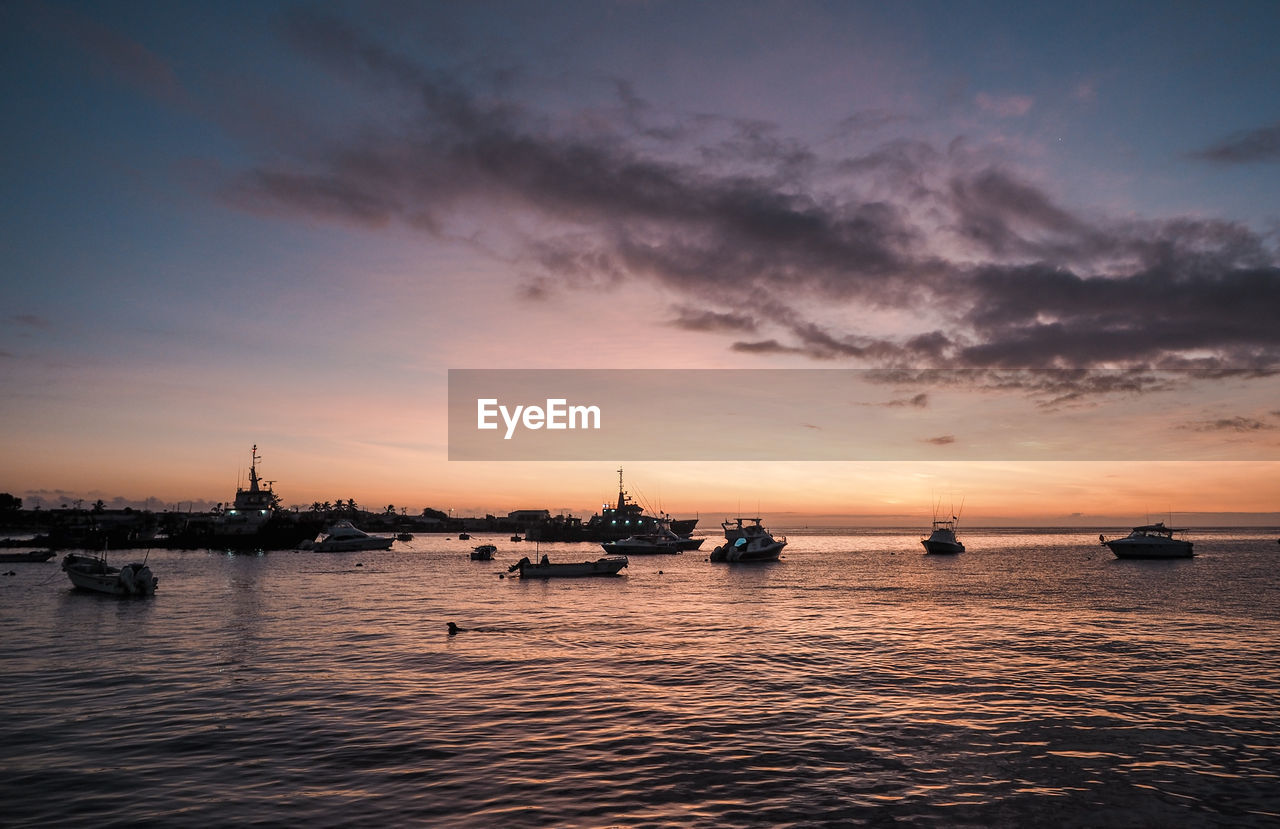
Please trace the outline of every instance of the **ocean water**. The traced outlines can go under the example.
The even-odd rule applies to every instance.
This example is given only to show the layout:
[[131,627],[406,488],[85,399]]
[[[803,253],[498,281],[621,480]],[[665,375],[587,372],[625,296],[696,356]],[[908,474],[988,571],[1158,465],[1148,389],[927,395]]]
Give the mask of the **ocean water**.
[[[0,823],[7,826],[1280,826],[1280,546],[1275,531],[1198,531],[1192,561],[1116,561],[1091,532],[967,530],[959,557],[924,557],[916,531],[792,533],[783,562],[766,566],[706,562],[706,553],[632,558],[624,577],[530,582],[499,577],[531,544],[476,538],[469,542],[423,535],[388,552],[228,554],[152,551],[148,562],[161,580],[157,596],[129,601],[72,591],[58,564],[4,564],[0,581]],[[542,544],[554,561],[596,558],[593,545]],[[469,546],[493,540],[498,561],[471,563]]]

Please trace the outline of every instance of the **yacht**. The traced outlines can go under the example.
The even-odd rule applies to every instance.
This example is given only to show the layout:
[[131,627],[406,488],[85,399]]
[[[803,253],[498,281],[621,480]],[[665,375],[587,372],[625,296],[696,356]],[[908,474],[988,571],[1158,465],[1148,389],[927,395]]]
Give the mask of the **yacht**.
[[956,515],[949,520],[939,520],[935,519],[932,523],[932,532],[930,536],[921,540],[927,554],[953,554],[964,552],[965,546],[957,539],[955,529],[959,519]]
[[1111,550],[1117,558],[1141,559],[1164,558],[1193,558],[1193,543],[1187,540],[1174,538],[1172,534],[1184,532],[1186,530],[1167,527],[1162,521],[1153,524],[1134,527],[1128,536],[1107,541],[1103,535],[1099,535],[1100,542]]
[[754,562],[777,561],[783,549],[788,543],[786,537],[776,538],[764,528],[760,517],[745,518],[739,517],[731,520],[725,520],[722,524],[726,540],[725,544],[715,549],[710,557],[711,562]]
[[371,535],[355,527],[348,521],[340,521],[331,526],[320,539],[303,548],[319,552],[336,552],[382,550],[389,550],[396,539],[392,537]]
[[607,553],[615,555],[673,554],[682,551],[678,541],[671,539],[660,534],[640,534],[614,541],[604,542],[600,545]]

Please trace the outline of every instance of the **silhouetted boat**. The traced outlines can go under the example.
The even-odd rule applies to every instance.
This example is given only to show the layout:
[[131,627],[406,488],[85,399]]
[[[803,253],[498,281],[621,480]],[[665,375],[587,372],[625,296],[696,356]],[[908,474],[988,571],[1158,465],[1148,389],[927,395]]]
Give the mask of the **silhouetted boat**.
[[396,539],[402,542],[406,542],[413,541],[414,537],[411,533],[405,532],[401,532],[396,535]]
[[492,560],[497,550],[496,546],[491,544],[480,545],[475,547],[470,554],[471,560],[482,561],[488,561]]
[[1109,548],[1117,558],[1132,559],[1183,558],[1193,557],[1193,543],[1187,540],[1173,538],[1173,534],[1184,532],[1186,530],[1166,527],[1162,521],[1153,524],[1135,527],[1128,536],[1107,541],[1101,533],[1099,539],[1101,543]]
[[623,469],[618,468],[619,484],[618,499],[615,504],[604,503],[600,513],[593,514],[584,524],[579,519],[568,516],[558,516],[530,526],[526,534],[528,540],[576,542],[581,541],[591,541],[600,542],[621,540],[637,534],[657,533],[664,523],[679,537],[687,539],[696,527],[699,519],[673,519],[668,515],[654,516],[646,514],[642,507],[630,499],[623,485]]
[[339,552],[385,550],[390,549],[395,539],[387,536],[375,536],[358,529],[348,521],[339,521],[327,529],[321,538],[308,545],[302,545],[300,549],[322,552]]
[[62,561],[62,568],[76,588],[119,596],[145,596],[154,594],[159,581],[145,563],[132,563],[119,568],[110,566],[104,556],[84,554],[67,554]]
[[519,571],[521,578],[581,577],[592,576],[616,576],[628,563],[626,556],[615,556],[603,557],[595,561],[572,563],[552,563],[544,555],[539,563],[534,564],[526,557],[510,567],[507,572]]
[[5,563],[30,562],[45,562],[57,555],[55,550],[34,550],[24,553],[0,553],[0,562]]
[[607,554],[619,555],[673,554],[681,552],[679,540],[655,533],[636,535],[615,541],[603,542],[601,546]]
[[470,533],[462,532],[458,534],[458,540],[470,540],[471,538]]
[[777,561],[783,549],[788,543],[786,537],[776,538],[762,526],[762,519],[758,517],[750,518],[739,517],[722,522],[727,543],[714,549],[709,559],[714,562],[758,562]]
[[256,444],[252,447],[248,489],[238,488],[233,505],[216,515],[191,517],[179,531],[170,535],[168,546],[178,548],[207,548],[233,550],[265,550],[296,549],[302,542],[315,537],[323,525],[322,520],[317,517],[284,510],[279,507],[280,496],[271,489],[273,481],[267,481],[264,488],[256,470],[257,455]]
[[953,554],[964,552],[965,548],[956,535],[957,516],[952,516],[951,520],[939,520],[935,519],[932,523],[932,532],[930,536],[921,540],[927,554]]

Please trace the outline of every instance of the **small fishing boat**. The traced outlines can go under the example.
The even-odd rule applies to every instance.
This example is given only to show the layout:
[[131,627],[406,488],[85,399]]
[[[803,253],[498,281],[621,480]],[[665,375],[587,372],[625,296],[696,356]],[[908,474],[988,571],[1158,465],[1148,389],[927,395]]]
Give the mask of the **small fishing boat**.
[[393,537],[372,535],[357,528],[348,521],[340,521],[331,526],[321,538],[309,544],[304,544],[300,549],[321,552],[337,552],[360,551],[389,550],[395,540]]
[[722,523],[726,539],[726,543],[714,549],[710,557],[712,562],[760,562],[777,561],[783,549],[788,543],[786,537],[776,538],[762,526],[762,519],[758,517],[750,518],[738,517],[732,521],[728,519]]
[[932,523],[932,531],[931,535],[921,540],[927,554],[939,555],[963,553],[965,548],[956,535],[957,516],[952,516],[951,520],[939,520],[935,519]]
[[45,562],[57,555],[55,550],[34,550],[23,553],[0,553],[0,563],[33,562]]
[[148,596],[154,594],[159,581],[145,563],[132,563],[118,568],[109,565],[105,557],[86,554],[67,554],[62,561],[62,568],[76,588],[118,596]]
[[1162,521],[1153,524],[1134,527],[1128,536],[1107,541],[1100,533],[1099,542],[1109,548],[1117,558],[1128,559],[1186,558],[1193,557],[1193,543],[1184,539],[1176,539],[1172,535],[1186,530],[1166,527]]
[[396,535],[396,540],[403,542],[407,542],[411,541],[415,538],[411,533],[405,532],[401,532]]
[[618,575],[620,570],[628,565],[628,559],[624,556],[607,556],[594,561],[571,563],[552,563],[544,554],[539,563],[534,564],[526,557],[510,567],[507,572],[519,572],[521,578],[577,577],[594,576],[611,576]]
[[458,534],[458,540],[471,540],[471,534],[464,532]]
[[470,559],[477,561],[489,561],[493,560],[494,555],[497,551],[496,546],[491,544],[485,544],[474,547],[470,555]]
[[515,542],[520,542],[524,540],[518,533],[510,536],[510,541]]

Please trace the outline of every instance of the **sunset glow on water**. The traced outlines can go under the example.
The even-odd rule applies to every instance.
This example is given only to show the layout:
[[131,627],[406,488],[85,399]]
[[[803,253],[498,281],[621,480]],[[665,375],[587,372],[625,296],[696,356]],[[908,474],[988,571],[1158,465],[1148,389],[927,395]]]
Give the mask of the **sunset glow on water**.
[[[409,823],[448,826],[736,826],[882,823],[1004,825],[1268,825],[1280,816],[1275,770],[1280,757],[1280,625],[1274,533],[1219,531],[1198,534],[1196,559],[1159,562],[1117,561],[1087,533],[970,530],[959,557],[922,556],[918,532],[881,530],[790,535],[783,562],[757,566],[711,564],[703,553],[635,558],[618,578],[519,581],[498,576],[527,548],[503,542],[496,562],[468,561],[469,543],[424,536],[385,553],[277,553],[258,556],[152,552],[149,563],[162,579],[154,599],[121,603],[47,583],[53,565],[31,565],[5,583],[5,800],[16,825],[48,823]],[[540,545],[555,561],[596,556],[589,544]]]

